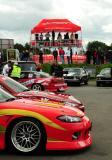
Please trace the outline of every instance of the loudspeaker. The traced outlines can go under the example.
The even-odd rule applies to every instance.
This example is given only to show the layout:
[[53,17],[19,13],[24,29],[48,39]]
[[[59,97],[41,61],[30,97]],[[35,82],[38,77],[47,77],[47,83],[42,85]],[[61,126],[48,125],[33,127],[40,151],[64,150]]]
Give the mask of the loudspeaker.
[[78,34],[75,34],[75,39],[78,39]]

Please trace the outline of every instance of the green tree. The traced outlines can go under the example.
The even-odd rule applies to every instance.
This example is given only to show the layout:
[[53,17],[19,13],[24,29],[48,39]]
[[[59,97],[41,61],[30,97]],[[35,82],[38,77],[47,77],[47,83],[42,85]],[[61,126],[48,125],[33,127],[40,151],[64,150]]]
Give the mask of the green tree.
[[14,46],[14,48],[19,50],[20,54],[24,49],[24,46],[22,44],[16,43]]
[[88,48],[91,52],[91,53],[95,52],[93,51],[97,49],[98,51],[99,49],[104,52],[108,49],[108,47],[105,43],[97,41],[91,41],[93,42],[89,42],[87,45],[87,50]]
[[29,43],[26,43],[24,47],[27,51],[28,49],[29,51],[30,47]]

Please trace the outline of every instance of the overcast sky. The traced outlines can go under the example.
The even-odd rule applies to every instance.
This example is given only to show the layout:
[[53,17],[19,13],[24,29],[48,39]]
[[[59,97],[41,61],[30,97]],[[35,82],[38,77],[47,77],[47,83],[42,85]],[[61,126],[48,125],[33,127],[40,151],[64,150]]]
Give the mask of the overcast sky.
[[89,41],[97,40],[100,41],[104,42],[109,45],[112,43],[112,0],[0,0],[0,38],[13,38],[15,43],[21,43],[23,44],[30,41],[30,32],[33,27],[42,19],[45,18],[67,18],[73,22],[81,26],[82,28],[82,32],[83,44],[85,45]]

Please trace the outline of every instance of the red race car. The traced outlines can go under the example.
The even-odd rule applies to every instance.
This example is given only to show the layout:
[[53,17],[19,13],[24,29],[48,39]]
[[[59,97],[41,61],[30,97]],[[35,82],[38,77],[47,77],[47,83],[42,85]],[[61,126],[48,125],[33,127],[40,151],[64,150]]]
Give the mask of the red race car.
[[92,145],[92,138],[90,133],[91,127],[91,121],[87,118],[83,112],[78,109],[70,107],[66,105],[61,105],[53,103],[46,103],[38,101],[33,101],[25,99],[18,99],[1,89],[0,90],[0,149],[4,149],[6,148],[10,150],[8,151],[18,151],[21,153],[26,153],[39,152],[45,150],[43,149],[52,150],[73,150],[82,149],[84,148]]
[[39,99],[38,100],[46,102],[51,101],[56,102],[54,103],[59,103],[66,104],[72,107],[76,107],[83,111],[84,111],[85,108],[83,104],[75,98],[72,96],[68,94],[61,93],[57,94],[52,92],[38,91],[29,90],[28,88],[16,81],[6,76],[0,75],[0,87],[4,89],[6,91],[19,98],[27,98],[35,100]]
[[58,78],[51,76],[47,73],[43,72],[31,71],[22,71],[21,75],[21,79],[20,77],[19,82],[23,84],[29,88],[33,89],[34,90],[45,90],[53,92],[63,91],[67,90],[68,87],[63,78]]
[[19,61],[17,62],[21,68],[22,72],[21,73],[21,79],[20,77],[19,82],[23,84],[29,88],[35,90],[45,90],[49,91],[54,92],[64,91],[68,89],[67,84],[67,82],[66,84],[63,78],[57,78],[52,76],[45,72],[37,72],[37,64],[35,62],[31,61]]

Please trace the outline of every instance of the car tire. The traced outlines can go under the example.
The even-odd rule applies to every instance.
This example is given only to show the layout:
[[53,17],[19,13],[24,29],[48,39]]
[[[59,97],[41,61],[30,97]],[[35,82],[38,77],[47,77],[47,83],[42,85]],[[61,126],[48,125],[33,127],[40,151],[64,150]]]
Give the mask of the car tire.
[[96,86],[99,87],[101,86],[101,83],[97,82],[96,81]]
[[33,84],[31,88],[32,90],[43,91],[44,89],[42,85],[37,83]]
[[88,83],[87,79],[86,81],[85,79],[84,84],[87,85]]
[[46,141],[46,135],[45,130],[41,124],[41,123],[34,119],[28,118],[20,118],[12,123],[6,135],[6,142],[8,151],[14,153],[28,154],[35,153],[42,153],[40,152],[45,151]]

